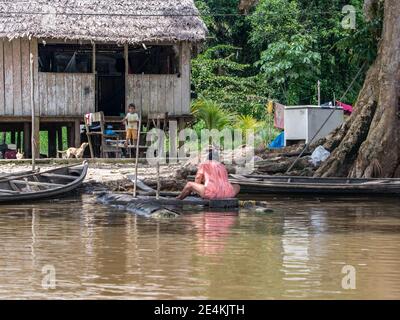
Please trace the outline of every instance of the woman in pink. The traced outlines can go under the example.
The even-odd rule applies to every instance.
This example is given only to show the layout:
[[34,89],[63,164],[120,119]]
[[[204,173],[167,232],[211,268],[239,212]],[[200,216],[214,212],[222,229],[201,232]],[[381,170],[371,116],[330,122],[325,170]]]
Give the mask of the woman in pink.
[[[178,199],[183,200],[193,192],[194,192],[204,199],[219,199],[234,198],[240,192],[240,185],[232,185],[228,180],[228,173],[226,167],[220,162],[212,160],[208,160],[200,164],[195,178],[195,182],[188,182],[182,192],[177,198]],[[212,159],[212,155],[210,154],[209,158]]]

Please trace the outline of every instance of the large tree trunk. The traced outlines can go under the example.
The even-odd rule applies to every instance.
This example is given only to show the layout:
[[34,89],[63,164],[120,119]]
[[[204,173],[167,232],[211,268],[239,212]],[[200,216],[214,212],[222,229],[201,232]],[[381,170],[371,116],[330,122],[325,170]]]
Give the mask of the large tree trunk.
[[316,172],[316,176],[383,177],[400,177],[400,171],[400,0],[384,0],[384,16],[383,29],[377,59],[368,72],[364,84],[357,101],[354,113],[332,139],[330,147],[333,151],[330,157]]

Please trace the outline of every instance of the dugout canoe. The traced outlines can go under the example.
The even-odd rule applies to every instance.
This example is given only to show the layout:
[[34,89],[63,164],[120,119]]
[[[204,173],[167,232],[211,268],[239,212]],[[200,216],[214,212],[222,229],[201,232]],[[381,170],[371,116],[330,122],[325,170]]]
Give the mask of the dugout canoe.
[[400,194],[400,179],[386,178],[369,179],[347,178],[325,178],[303,177],[277,176],[255,175],[240,175],[232,174],[230,177],[230,182],[240,185],[242,194],[256,195],[267,194],[284,194],[293,195],[297,194],[320,195],[386,195],[391,196]]
[[81,165],[70,165],[41,172],[34,172],[23,174],[13,174],[6,177],[0,177],[0,203],[9,202],[26,201],[37,200],[65,195],[80,186],[83,182],[86,176],[88,168],[88,164],[85,160]]

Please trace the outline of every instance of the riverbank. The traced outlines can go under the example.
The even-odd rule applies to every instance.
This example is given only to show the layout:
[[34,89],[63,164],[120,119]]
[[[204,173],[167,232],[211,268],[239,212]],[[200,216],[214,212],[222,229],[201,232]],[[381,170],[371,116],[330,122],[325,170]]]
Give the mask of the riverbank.
[[[255,150],[254,174],[282,175],[284,174],[296,176],[312,176],[316,168],[310,164],[310,156],[311,151],[306,152],[298,159],[304,145],[297,145],[277,150]],[[133,190],[133,184],[126,176],[135,174],[134,165],[134,159],[84,159],[90,163],[87,176],[84,182],[84,186],[91,190],[99,190],[120,191],[124,192]],[[195,175],[197,170],[196,161],[185,161],[175,164],[160,165],[160,178],[162,191],[177,191],[182,189],[186,183],[188,175]],[[139,159],[138,177],[145,183],[150,186],[155,188],[157,184],[156,172],[156,168],[148,164],[146,159]],[[31,169],[31,164],[28,158],[23,160],[0,160],[0,172],[9,173],[21,171],[26,171]],[[80,164],[83,160],[73,159],[39,159],[35,162],[42,172],[57,167],[72,164]],[[233,165],[226,165],[229,173],[237,173],[237,168]],[[285,172],[295,163],[290,173]]]
[[[112,162],[107,159],[96,159],[90,162],[88,173],[84,182],[85,189],[93,190],[130,191],[133,187],[133,183],[126,177],[135,173],[134,164],[131,159],[128,161],[116,161]],[[178,178],[177,174],[181,169],[182,165],[166,165],[160,167],[160,179],[163,190],[174,191],[179,190],[185,185],[185,180]],[[157,182],[156,175],[156,167],[145,164],[140,164],[138,171],[138,177],[147,184],[151,186],[156,186]],[[11,173],[30,170],[31,166],[27,161],[9,161],[5,163],[0,163],[0,172]],[[50,170],[58,166],[74,163],[73,161],[59,163],[59,161],[49,161],[42,163],[38,162],[37,167],[42,171]],[[76,161],[77,165],[82,161]]]

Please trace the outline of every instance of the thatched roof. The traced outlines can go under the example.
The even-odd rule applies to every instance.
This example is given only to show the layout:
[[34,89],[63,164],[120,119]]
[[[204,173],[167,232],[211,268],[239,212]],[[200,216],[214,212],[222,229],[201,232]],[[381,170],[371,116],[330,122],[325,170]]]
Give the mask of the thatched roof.
[[29,37],[77,40],[104,41],[122,43],[165,42],[188,41],[195,42],[204,40],[207,31],[193,0],[0,0],[0,37],[6,37],[10,39],[21,37]]

